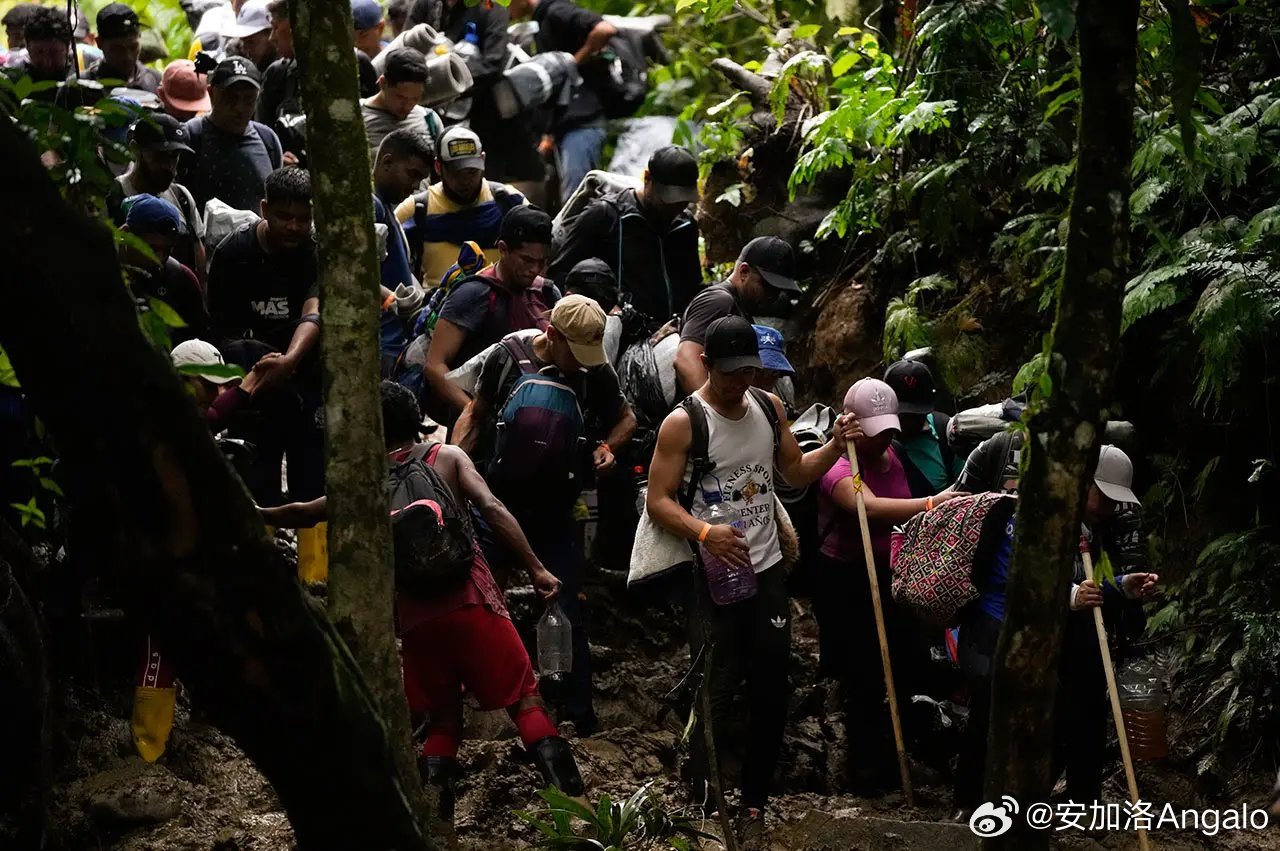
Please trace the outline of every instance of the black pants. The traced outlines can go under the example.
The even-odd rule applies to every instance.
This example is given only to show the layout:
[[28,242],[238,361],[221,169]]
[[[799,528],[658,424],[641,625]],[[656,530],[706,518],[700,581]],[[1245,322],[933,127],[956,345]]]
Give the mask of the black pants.
[[958,651],[959,665],[965,675],[969,693],[969,711],[960,746],[957,768],[954,778],[954,798],[957,808],[973,809],[986,800],[984,790],[985,766],[987,756],[991,698],[991,667],[1002,623],[976,608],[961,624]]
[[[742,806],[761,809],[765,808],[780,754],[789,697],[788,669],[791,641],[789,602],[785,570],[778,564],[758,574],[759,590],[753,598],[726,606],[716,606],[700,591],[701,603],[691,598],[688,604],[691,656],[696,660],[703,651],[704,637],[699,612],[710,618],[709,629],[712,640],[710,686],[712,729],[718,755],[728,746],[726,732],[735,697],[745,680],[749,707],[749,718],[742,770]],[[705,781],[709,772],[700,717],[691,742],[695,780]],[[693,598],[693,581],[705,582],[700,571],[689,584],[689,597]]]

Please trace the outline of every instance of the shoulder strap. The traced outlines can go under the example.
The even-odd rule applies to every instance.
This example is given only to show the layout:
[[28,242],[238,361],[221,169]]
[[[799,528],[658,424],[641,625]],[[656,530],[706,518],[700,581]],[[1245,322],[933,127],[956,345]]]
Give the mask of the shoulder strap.
[[430,446],[425,455],[425,463],[429,466],[434,467],[442,446],[442,443],[435,443]]
[[691,511],[696,490],[701,479],[714,468],[709,456],[709,431],[705,412],[701,403],[691,394],[680,403],[689,418],[691,429],[691,439],[688,455],[691,465],[690,478],[680,502],[686,511]]
[[[518,366],[523,374],[534,374],[540,372],[534,361],[535,356],[530,342],[519,336],[509,335],[501,340],[501,345],[511,357],[513,365]],[[499,385],[504,384],[511,367],[506,367],[503,372]]]
[[773,405],[769,394],[760,388],[750,387],[748,391],[762,409],[771,426],[773,437],[773,444],[775,453],[780,449],[780,437],[781,427],[776,409]]
[[929,414],[929,423],[938,442],[942,459],[949,481],[954,481],[953,469],[955,457],[947,437],[947,431],[950,417],[942,412],[934,411]]

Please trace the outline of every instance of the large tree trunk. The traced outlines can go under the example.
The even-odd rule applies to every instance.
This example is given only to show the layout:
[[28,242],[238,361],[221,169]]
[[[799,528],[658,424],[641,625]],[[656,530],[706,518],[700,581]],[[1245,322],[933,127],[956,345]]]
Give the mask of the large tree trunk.
[[319,254],[327,463],[329,580],[328,599],[329,616],[358,661],[388,724],[401,780],[425,824],[430,814],[410,747],[412,738],[393,625],[394,578],[386,486],[387,466],[381,416],[379,330],[380,295],[367,136],[358,101],[358,78],[349,0],[312,0],[293,4],[303,104],[308,120],[308,145],[314,192],[314,215]]
[[[1082,504],[1096,457],[1116,360],[1127,255],[1129,181],[1136,67],[1137,0],[1080,0],[1078,20],[1082,96],[1075,189],[1071,205],[1066,261],[1053,332],[1049,368],[1053,391],[1030,422],[1029,463],[1021,479],[1016,538],[1009,578],[1007,615],[999,643],[994,673],[985,792],[989,801],[1011,794],[1022,806],[1049,799],[1053,711],[1071,571],[1078,548]],[[1050,834],[1030,829],[1020,815],[1009,832],[984,842],[984,848],[1047,849]]]
[[243,485],[235,478],[167,358],[142,336],[105,227],[65,205],[20,127],[0,121],[0,197],[6,209],[23,211],[0,219],[0,265],[7,273],[0,287],[0,338],[32,403],[58,448],[67,476],[64,486],[76,505],[102,520],[95,561],[115,571],[125,608],[170,652],[195,701],[237,741],[275,787],[303,849],[423,849],[428,848],[400,785],[386,730],[358,667],[322,611],[308,597],[270,539]]

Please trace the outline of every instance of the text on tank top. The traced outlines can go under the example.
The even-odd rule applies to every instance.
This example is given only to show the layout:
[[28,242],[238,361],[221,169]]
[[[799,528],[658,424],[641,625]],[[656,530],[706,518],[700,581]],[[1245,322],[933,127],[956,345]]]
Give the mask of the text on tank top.
[[[777,564],[782,559],[775,518],[774,461],[774,442],[772,425],[761,407],[749,394],[746,398],[747,413],[737,421],[720,414],[697,394],[693,395],[706,413],[708,433],[708,455],[714,468],[695,488],[692,512],[696,518],[707,510],[702,491],[719,489],[724,503],[740,515],[753,566],[758,573]],[[683,479],[687,485],[692,466],[687,464]]]

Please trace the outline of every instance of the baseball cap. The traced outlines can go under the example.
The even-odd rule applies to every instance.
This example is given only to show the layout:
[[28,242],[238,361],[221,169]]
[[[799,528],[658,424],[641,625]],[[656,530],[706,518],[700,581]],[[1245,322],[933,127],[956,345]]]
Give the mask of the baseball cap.
[[[223,356],[215,346],[205,341],[198,339],[191,339],[180,344],[172,350],[171,356],[174,367],[192,366],[196,367],[217,366],[226,366]],[[230,377],[198,374],[202,378],[212,383],[222,385],[235,379]]]
[[235,22],[220,34],[229,38],[244,38],[271,29],[271,19],[268,9],[267,0],[249,0],[240,9],[236,16]]
[[884,375],[884,380],[894,391],[898,400],[898,414],[929,414],[935,409],[934,402],[935,385],[933,377],[928,367],[920,361],[900,360],[890,365]]
[[503,219],[500,230],[499,239],[510,247],[516,247],[531,243],[538,243],[548,245],[552,244],[552,233],[551,218],[543,210],[531,205],[519,205],[511,209]]
[[898,414],[898,400],[893,388],[883,381],[872,378],[864,378],[854,383],[845,395],[843,406],[845,412],[856,414],[859,424],[865,436],[872,437],[888,429],[901,430]]
[[458,126],[452,126],[439,137],[437,156],[443,164],[456,169],[484,169],[483,147],[479,136],[472,130]]
[[763,368],[790,375],[794,375],[795,371],[785,354],[785,339],[779,331],[771,327],[763,325],[753,325],[757,340],[758,348]]
[[1127,454],[1114,445],[1104,445],[1101,449],[1097,466],[1094,475],[1094,482],[1104,495],[1118,503],[1139,503],[1140,501],[1132,489],[1133,479],[1133,465]]
[[140,148],[159,151],[193,153],[192,149],[187,145],[188,135],[184,125],[168,114],[155,114],[140,118],[131,125],[129,132],[129,141],[136,143]]
[[245,58],[236,56],[222,59],[207,77],[210,87],[225,88],[239,82],[249,82],[256,88],[261,89],[261,74],[252,61]]
[[96,19],[97,36],[101,39],[107,39],[136,34],[140,32],[141,26],[137,13],[128,6],[122,3],[112,3],[102,8],[97,14]]
[[584,284],[599,283],[611,287],[617,287],[616,277],[607,263],[598,258],[588,258],[576,263],[566,276],[565,286],[568,290]]
[[593,367],[608,363],[603,343],[606,321],[606,314],[596,301],[583,295],[569,295],[560,299],[552,309],[549,319],[550,323],[565,339],[575,359],[584,367]]
[[196,71],[194,62],[185,59],[172,62],[164,69],[158,94],[163,103],[175,109],[190,112],[208,112],[211,108],[207,81]]
[[697,200],[698,166],[694,155],[683,146],[670,145],[657,150],[648,161],[648,173],[656,199],[664,204],[689,203]]
[[732,372],[749,367],[762,368],[762,362],[755,330],[745,319],[739,316],[727,316],[716,320],[708,327],[705,338],[704,353],[716,369],[722,372]]
[[125,199],[121,207],[126,211],[125,224],[134,234],[161,234],[178,236],[184,234],[186,230],[181,215],[176,206],[164,199],[148,194],[137,194]]
[[383,12],[377,0],[351,0],[351,6],[354,28],[356,30],[365,30],[375,28],[383,19]]
[[753,239],[744,247],[738,259],[737,263],[746,263],[759,272],[769,286],[784,291],[799,292],[800,289],[794,278],[794,255],[791,247],[786,241],[774,236],[765,236]]

